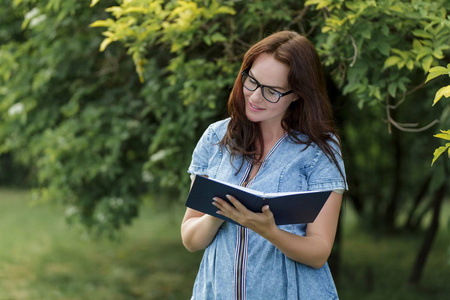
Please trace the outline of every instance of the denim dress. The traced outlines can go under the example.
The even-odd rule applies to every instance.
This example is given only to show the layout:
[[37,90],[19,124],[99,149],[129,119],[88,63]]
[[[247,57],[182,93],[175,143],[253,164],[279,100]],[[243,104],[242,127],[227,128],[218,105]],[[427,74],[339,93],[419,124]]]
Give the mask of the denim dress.
[[[194,285],[192,299],[196,300],[229,299],[246,299],[250,300],[271,299],[284,299],[288,300],[301,299],[339,299],[328,263],[318,270],[290,259],[268,241],[249,229],[228,222],[224,222],[213,241],[205,250]],[[318,190],[337,190],[346,189],[346,182],[336,167],[315,144],[308,146],[294,143],[286,133],[273,147],[264,159],[256,176],[247,184],[249,188],[267,193]],[[229,118],[210,125],[199,141],[194,151],[188,172],[197,175],[204,175],[234,184],[243,185],[251,169],[251,164],[247,160],[236,175],[243,158],[233,160],[227,150],[219,144],[226,132]],[[301,236],[305,235],[307,224],[280,225],[279,227],[284,230]],[[336,156],[343,172],[344,166],[339,154]],[[304,140],[306,136],[299,134],[298,137]]]

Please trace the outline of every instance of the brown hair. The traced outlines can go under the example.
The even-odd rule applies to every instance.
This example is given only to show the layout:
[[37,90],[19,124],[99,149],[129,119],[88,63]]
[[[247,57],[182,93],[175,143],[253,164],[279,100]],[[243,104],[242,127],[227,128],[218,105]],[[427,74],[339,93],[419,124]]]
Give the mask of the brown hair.
[[[327,94],[325,80],[320,59],[312,43],[305,37],[291,31],[283,31],[272,34],[254,45],[246,52],[238,75],[228,101],[228,111],[231,118],[226,134],[220,144],[226,146],[233,157],[239,156],[259,162],[264,149],[263,139],[259,124],[248,120],[245,111],[245,101],[243,93],[243,86],[241,81],[242,71],[250,69],[254,61],[260,54],[265,53],[273,55],[275,59],[289,66],[288,82],[290,87],[298,99],[292,103],[287,110],[281,124],[283,128],[294,142],[308,146],[314,143],[337,165],[342,174],[337,162],[333,148],[328,142],[330,140],[339,146],[339,140],[333,120],[332,109]],[[303,141],[298,138],[299,133],[307,135],[307,140]]]

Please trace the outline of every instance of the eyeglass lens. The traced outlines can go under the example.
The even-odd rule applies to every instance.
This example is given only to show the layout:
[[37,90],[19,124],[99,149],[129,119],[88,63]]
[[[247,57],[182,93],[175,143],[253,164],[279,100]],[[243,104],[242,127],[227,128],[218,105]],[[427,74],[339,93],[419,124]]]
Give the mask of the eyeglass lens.
[[280,94],[276,91],[273,89],[269,87],[263,86],[253,78],[247,74],[244,73],[242,76],[242,81],[245,88],[251,91],[255,91],[258,87],[261,87],[261,91],[263,96],[267,101],[272,102],[277,102],[280,98]]

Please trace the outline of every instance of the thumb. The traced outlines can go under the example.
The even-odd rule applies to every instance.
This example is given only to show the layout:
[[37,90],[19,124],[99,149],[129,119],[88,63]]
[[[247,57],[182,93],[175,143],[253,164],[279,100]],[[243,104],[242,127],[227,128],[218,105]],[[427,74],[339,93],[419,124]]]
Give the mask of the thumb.
[[270,214],[271,212],[269,206],[270,205],[264,205],[262,208],[262,213],[266,214]]

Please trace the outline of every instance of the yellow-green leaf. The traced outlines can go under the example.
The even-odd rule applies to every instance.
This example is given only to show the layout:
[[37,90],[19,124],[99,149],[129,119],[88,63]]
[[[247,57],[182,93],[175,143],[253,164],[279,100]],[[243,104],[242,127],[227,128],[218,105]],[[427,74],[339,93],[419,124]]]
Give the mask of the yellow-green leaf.
[[447,99],[448,98],[450,97],[450,85],[447,85],[449,86],[443,87],[437,91],[433,102],[433,107],[444,95]]
[[115,6],[107,8],[106,7],[105,11],[110,12],[118,19],[119,18],[123,15],[124,11],[122,7],[118,6]]
[[429,71],[430,68],[433,61],[433,57],[430,55],[426,56],[422,61],[422,66],[425,71]]
[[433,56],[437,58],[438,59],[443,59],[444,57],[444,55],[442,51],[443,50],[437,49],[433,52]]
[[144,14],[148,13],[148,8],[144,7],[128,7],[130,8],[126,8],[123,13],[125,14],[134,13],[140,13]]
[[449,131],[445,131],[441,130],[442,133],[441,133],[434,135],[434,137],[441,138],[441,139],[450,140],[450,129]]
[[387,58],[384,64],[384,68],[387,68],[395,65],[399,63],[401,59],[400,57],[396,56],[392,56],[388,58]]
[[307,0],[304,5],[307,6],[309,6],[317,4],[322,1],[320,0]]
[[90,6],[91,7],[95,6],[99,1],[100,0],[92,0]]
[[325,33],[333,29],[332,27],[328,26],[323,26],[321,32],[324,33]]
[[102,52],[104,51],[109,44],[113,42],[113,39],[112,39],[108,37],[109,38],[105,38],[102,42],[100,46],[100,47],[99,51]]
[[[448,148],[450,152],[450,149],[450,143],[448,143],[444,146],[440,147],[436,149],[435,150],[433,154],[433,158],[431,166],[432,165],[433,165],[435,161],[439,158],[439,156],[443,153],[444,153]],[[449,157],[450,155],[450,153],[449,152]]]
[[114,23],[115,22],[111,19],[107,19],[105,20],[98,20],[94,22],[89,25],[91,27],[108,27]]
[[421,42],[419,40],[415,39],[413,41],[413,48],[415,49],[422,48],[423,46]]
[[225,42],[227,41],[226,37],[221,34],[222,33],[216,32],[211,36],[211,40],[213,43],[218,42]]
[[411,71],[413,70],[414,66],[414,62],[413,60],[409,60],[406,64],[407,69]]
[[[324,1],[320,0],[308,0],[303,4],[306,6],[310,6],[319,4],[319,3]],[[317,10],[321,9],[317,7],[316,7]]]
[[229,14],[233,15],[237,12],[231,7],[225,6],[221,6],[221,8],[220,6],[216,12],[218,14]]
[[398,6],[390,6],[389,9],[396,12],[402,13],[404,12],[402,8]]
[[418,30],[420,29],[412,31],[413,35],[424,38],[432,40],[435,37],[430,33],[429,33],[424,30]]
[[430,69],[429,70],[429,75],[428,75],[426,80],[425,83],[441,75],[447,74],[450,75],[450,70],[447,69],[447,68],[440,66],[436,66],[438,67],[434,67]]

